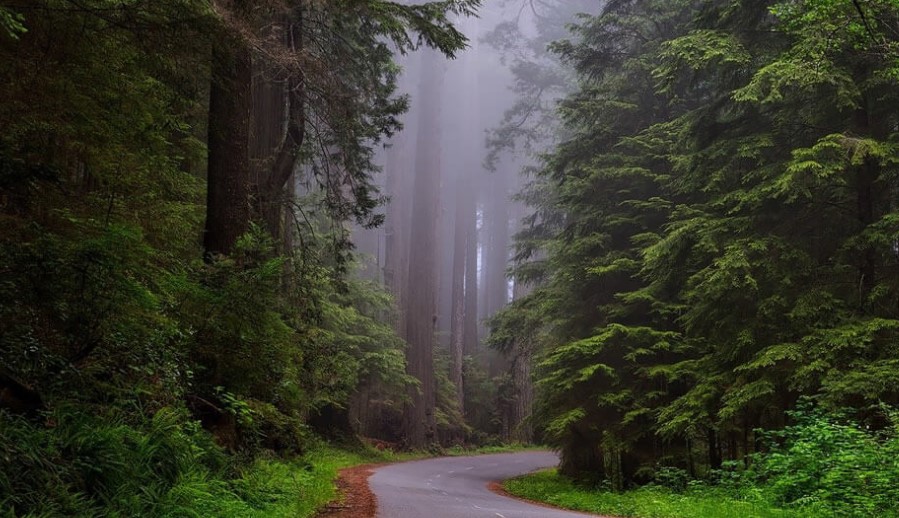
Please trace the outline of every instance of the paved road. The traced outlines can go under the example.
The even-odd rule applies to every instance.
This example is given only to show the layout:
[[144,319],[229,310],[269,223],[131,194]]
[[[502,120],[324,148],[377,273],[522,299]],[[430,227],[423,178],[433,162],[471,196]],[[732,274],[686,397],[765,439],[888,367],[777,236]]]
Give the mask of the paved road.
[[377,469],[368,482],[378,501],[378,518],[569,518],[591,516],[582,514],[545,508],[495,494],[487,489],[487,484],[493,481],[499,481],[536,470],[557,465],[558,459],[555,454],[548,452],[525,452],[517,453],[431,459],[390,465]]

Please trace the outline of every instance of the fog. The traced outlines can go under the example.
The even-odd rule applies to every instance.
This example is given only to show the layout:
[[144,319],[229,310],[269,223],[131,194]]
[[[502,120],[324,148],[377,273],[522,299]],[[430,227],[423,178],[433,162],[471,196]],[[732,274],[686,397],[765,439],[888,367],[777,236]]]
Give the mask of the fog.
[[430,338],[450,357],[450,376],[463,402],[462,366],[467,356],[494,378],[508,372],[519,382],[529,384],[527,372],[515,373],[514,365],[528,370],[529,361],[516,362],[515,354],[498,355],[486,347],[490,318],[528,289],[509,274],[515,255],[513,240],[528,209],[514,198],[529,179],[527,172],[556,137],[554,103],[563,93],[562,68],[546,50],[547,43],[566,36],[565,24],[575,21],[575,13],[598,9],[599,2],[573,1],[510,0],[486,2],[477,18],[458,19],[457,25],[469,40],[469,48],[451,61],[428,48],[396,58],[403,68],[398,89],[410,98],[410,109],[403,117],[403,128],[379,153],[382,192],[390,199],[384,208],[386,223],[375,229],[355,228],[353,240],[362,263],[361,276],[384,283],[393,294],[399,313],[394,325],[410,345],[408,372],[422,380],[435,360],[430,355],[420,359],[414,351]]
[[[513,290],[506,274],[510,253],[510,236],[515,232],[517,212],[511,199],[518,186],[517,158],[505,154],[492,172],[485,165],[488,131],[500,125],[504,114],[515,102],[512,90],[513,76],[500,51],[483,39],[517,8],[513,5],[489,5],[482,8],[480,19],[470,18],[459,21],[458,26],[468,36],[470,48],[451,61],[433,51],[423,50],[398,58],[403,68],[399,90],[410,98],[410,108],[403,118],[403,131],[393,137],[380,154],[382,190],[391,199],[384,210],[386,221],[381,227],[371,230],[357,229],[353,240],[364,262],[364,276],[385,282],[397,297],[400,309],[404,310],[397,266],[406,263],[407,247],[418,248],[420,243],[408,242],[414,225],[433,225],[436,234],[435,293],[436,336],[441,345],[449,346],[452,330],[453,285],[461,283],[463,299],[466,291],[477,293],[477,314],[468,307],[463,319],[478,324],[478,344],[466,344],[466,351],[473,352],[487,332],[483,321],[509,301]],[[428,175],[438,178],[437,199],[427,200],[435,209],[436,222],[413,219],[413,192],[416,175]]]

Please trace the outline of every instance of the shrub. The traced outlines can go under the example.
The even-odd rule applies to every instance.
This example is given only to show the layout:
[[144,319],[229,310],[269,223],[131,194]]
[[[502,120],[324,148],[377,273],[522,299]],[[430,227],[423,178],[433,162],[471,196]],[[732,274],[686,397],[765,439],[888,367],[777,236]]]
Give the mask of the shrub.
[[893,411],[883,411],[889,423],[887,427],[876,431],[861,425],[842,414],[827,413],[807,406],[790,414],[796,423],[781,430],[767,433],[770,450],[754,457],[751,469],[746,473],[749,483],[762,486],[778,504],[797,506],[813,505],[822,506],[841,516],[891,516],[899,514],[899,432]]
[[115,416],[98,417],[70,408],[63,408],[47,414],[45,422],[39,424],[0,411],[0,510],[14,515],[141,516],[193,505],[184,495],[191,492],[221,493],[225,487],[222,482],[214,482],[216,476],[225,472],[227,465],[223,454],[183,409],[164,408],[139,426],[130,425]]

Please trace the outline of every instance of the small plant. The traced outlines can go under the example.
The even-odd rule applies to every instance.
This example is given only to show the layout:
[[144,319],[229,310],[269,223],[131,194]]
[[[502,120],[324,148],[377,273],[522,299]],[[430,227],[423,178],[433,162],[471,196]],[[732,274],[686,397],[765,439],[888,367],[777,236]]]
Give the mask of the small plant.
[[665,466],[656,470],[653,479],[653,484],[662,487],[669,489],[675,492],[683,492],[687,490],[690,478],[688,473],[684,470],[679,468]]
[[255,412],[246,401],[225,390],[223,386],[216,386],[215,391],[217,396],[221,402],[225,410],[235,418],[240,425],[249,426],[253,425],[253,417]]

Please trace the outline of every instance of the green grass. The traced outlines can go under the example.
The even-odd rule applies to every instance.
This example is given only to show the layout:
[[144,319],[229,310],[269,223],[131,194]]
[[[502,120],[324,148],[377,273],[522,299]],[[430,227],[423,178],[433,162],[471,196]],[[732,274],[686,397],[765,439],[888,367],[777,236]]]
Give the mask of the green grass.
[[545,446],[521,444],[519,443],[485,446],[473,448],[468,448],[461,446],[455,446],[445,449],[443,453],[447,456],[463,456],[489,454],[502,453],[510,453],[526,451],[539,451],[547,449]]
[[344,468],[363,464],[383,462],[394,462],[419,458],[420,454],[385,451],[368,448],[356,451],[348,451],[329,446],[322,446],[293,461],[273,460],[258,460],[238,479],[231,482],[232,494],[236,497],[225,508],[217,511],[210,509],[210,515],[222,516],[271,517],[282,517],[287,516],[300,518],[313,516],[317,510],[337,497],[335,482],[339,471]]
[[577,485],[570,480],[557,474],[555,470],[548,470],[527,475],[506,481],[503,486],[510,494],[564,508],[618,517],[652,518],[820,518],[829,515],[813,509],[785,510],[772,507],[761,494],[734,495],[723,490],[707,487],[692,488],[683,493],[676,493],[662,487],[647,487],[622,493],[593,489]]

